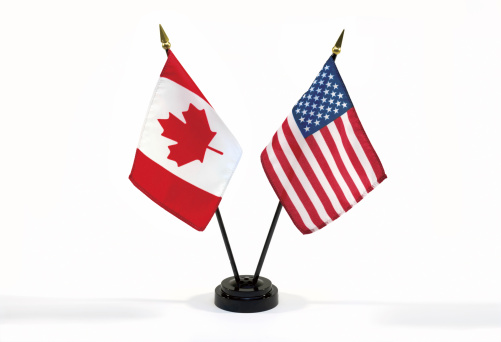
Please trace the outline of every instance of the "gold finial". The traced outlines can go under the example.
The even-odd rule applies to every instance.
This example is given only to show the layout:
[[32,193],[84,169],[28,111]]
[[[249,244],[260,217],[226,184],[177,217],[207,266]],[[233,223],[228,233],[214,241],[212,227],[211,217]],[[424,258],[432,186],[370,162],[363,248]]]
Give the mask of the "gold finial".
[[332,49],[332,53],[336,55],[339,55],[341,51],[341,47],[344,34],[344,28],[338,39],[335,45]]
[[162,45],[162,48],[166,50],[169,50],[171,46],[171,44],[169,41],[169,39],[164,30],[161,24],[159,24],[160,34],[161,41]]

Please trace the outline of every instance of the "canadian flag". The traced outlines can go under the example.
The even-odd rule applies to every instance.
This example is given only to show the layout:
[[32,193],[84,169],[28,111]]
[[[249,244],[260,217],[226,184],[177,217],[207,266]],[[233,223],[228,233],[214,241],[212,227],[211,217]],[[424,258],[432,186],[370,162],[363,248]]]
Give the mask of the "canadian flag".
[[219,204],[228,183],[240,159],[242,152],[237,141],[216,113],[205,97],[171,51],[169,50],[167,59],[154,92],[144,124],[131,173],[129,178],[134,185],[156,203],[169,212],[199,231],[203,231],[209,223]]

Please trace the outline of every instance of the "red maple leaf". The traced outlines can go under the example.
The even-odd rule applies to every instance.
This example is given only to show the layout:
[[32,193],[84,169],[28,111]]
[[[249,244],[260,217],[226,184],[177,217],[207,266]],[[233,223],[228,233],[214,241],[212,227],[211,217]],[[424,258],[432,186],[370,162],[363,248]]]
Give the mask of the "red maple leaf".
[[209,149],[222,155],[223,153],[208,146],[216,134],[216,132],[211,131],[206,114],[204,109],[199,110],[192,104],[190,104],[188,110],[182,113],[186,122],[184,123],[170,112],[168,119],[157,119],[164,130],[162,136],[178,142],[168,147],[170,152],[167,158],[176,162],[179,167],[193,161],[198,160],[203,163],[206,149]]

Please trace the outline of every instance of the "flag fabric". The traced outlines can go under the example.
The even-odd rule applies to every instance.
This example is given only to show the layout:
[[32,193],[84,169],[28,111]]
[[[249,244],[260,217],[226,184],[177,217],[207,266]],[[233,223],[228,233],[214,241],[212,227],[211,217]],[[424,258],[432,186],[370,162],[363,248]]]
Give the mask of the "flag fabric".
[[199,231],[204,230],[218,207],[228,183],[239,161],[242,152],[238,143],[202,93],[170,50],[167,59],[154,92],[144,124],[129,180],[140,190],[160,206]]
[[261,161],[266,174],[280,201],[299,230],[304,234],[315,232],[345,213],[387,177],[384,169],[363,128],[333,59],[330,57],[308,90],[299,100],[261,155]]

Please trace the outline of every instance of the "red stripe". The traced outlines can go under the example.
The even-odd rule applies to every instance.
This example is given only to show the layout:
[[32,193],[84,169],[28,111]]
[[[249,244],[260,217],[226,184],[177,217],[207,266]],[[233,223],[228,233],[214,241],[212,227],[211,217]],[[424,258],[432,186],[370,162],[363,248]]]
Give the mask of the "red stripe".
[[288,213],[291,219],[298,229],[304,234],[308,234],[312,232],[304,223],[296,208],[292,202],[287,192],[278,178],[269,159],[266,147],[261,154],[261,162],[266,175],[269,181],[283,206]]
[[284,152],[279,144],[276,132],[272,140],[272,147],[279,162],[281,166],[302,203],[309,215],[311,219],[315,226],[319,228],[325,226],[326,223],[321,219],[310,198],[304,189],[296,174],[289,163],[286,157]]
[[337,118],[334,122],[341,137],[342,143],[347,154],[358,175],[364,186],[367,191],[373,188],[371,182],[355,152],[348,138],[341,118]]
[[321,129],[320,132],[324,138],[329,149],[340,172],[350,191],[357,202],[358,202],[362,199],[362,195],[361,195],[352,178],[347,170],[345,165],[340,155],[338,148],[343,148],[343,146],[337,146],[334,141],[332,135],[326,126],[325,128]]
[[150,159],[137,148],[133,167],[129,178],[134,185],[156,203],[169,212],[185,222],[197,230],[202,231],[206,228],[221,201],[221,197],[218,197],[191,184],[168,171]]
[[387,177],[384,170],[381,162],[372,145],[369,140],[354,108],[351,108],[348,112],[348,118],[350,122],[354,132],[360,143],[375,173],[377,178],[378,183],[380,183]]
[[[289,125],[289,121],[287,118],[282,125],[282,130],[287,141],[289,146],[294,154],[303,171],[308,179],[323,205],[329,217],[333,220],[339,217],[338,213],[335,210],[328,196],[323,188],[305,156],[301,149],[292,132]],[[291,123],[295,125],[295,122]]]
[[347,200],[342,190],[333,174],[332,170],[324,156],[313,135],[311,135],[305,139],[309,146],[314,156],[317,160],[319,164],[329,183],[337,197],[344,211],[350,210],[351,206]]
[[175,82],[201,97],[203,99],[210,104],[192,79],[180,63],[171,50],[168,50],[168,57],[160,76],[171,80]]

